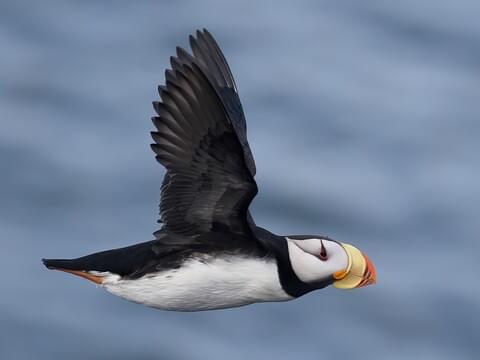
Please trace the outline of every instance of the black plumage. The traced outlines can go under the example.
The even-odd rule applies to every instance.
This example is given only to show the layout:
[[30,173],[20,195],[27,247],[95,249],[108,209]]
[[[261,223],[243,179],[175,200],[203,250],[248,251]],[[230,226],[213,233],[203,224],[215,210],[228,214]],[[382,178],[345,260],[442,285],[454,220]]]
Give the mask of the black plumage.
[[160,220],[163,224],[163,229],[179,234],[190,235],[212,231],[226,231],[249,236],[250,231],[246,216],[249,204],[258,191],[253,177],[255,173],[255,166],[246,135],[246,122],[233,78],[226,62],[218,46],[208,32],[197,32],[197,38],[190,36],[190,42],[194,56],[177,47],[177,56],[171,58],[172,69],[165,72],[166,85],[159,87],[161,102],[154,102],[154,107],[158,115],[152,119],[158,131],[152,132],[152,137],[155,142],[152,147],[157,159],[167,170],[161,189]]
[[160,217],[161,229],[154,233],[155,240],[117,249],[101,252],[70,260],[43,260],[47,267],[71,270],[111,272],[129,279],[139,278],[146,274],[179,267],[190,257],[237,255],[261,258],[275,258],[278,265],[279,279],[285,291],[295,297],[330,284],[332,279],[313,284],[302,283],[292,270],[285,238],[277,236],[255,225],[248,209],[251,202],[257,193],[257,186],[254,178],[256,171],[255,165],[246,134],[246,122],[236,86],[228,65],[219,47],[208,31],[204,29],[189,38],[193,56],[178,46],[175,57],[170,58],[171,69],[165,71],[165,85],[159,87],[160,101],[152,102],[157,115],[151,118],[157,130],[151,133],[154,143],[150,146],[156,155],[156,160],[167,169],[161,188]]

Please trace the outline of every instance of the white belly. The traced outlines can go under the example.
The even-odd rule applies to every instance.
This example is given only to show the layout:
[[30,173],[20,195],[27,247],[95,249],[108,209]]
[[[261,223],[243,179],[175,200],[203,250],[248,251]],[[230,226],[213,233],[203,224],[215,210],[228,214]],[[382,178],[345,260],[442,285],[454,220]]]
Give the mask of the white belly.
[[229,257],[231,258],[215,258],[206,262],[201,262],[197,260],[189,260],[179,268],[146,275],[141,278],[133,280],[122,280],[118,275],[107,273],[102,273],[105,277],[102,285],[110,292],[131,301],[160,309],[182,311],[198,311],[242,306],[256,302],[277,301],[283,301],[293,299],[282,289],[278,277],[276,261],[245,258]]

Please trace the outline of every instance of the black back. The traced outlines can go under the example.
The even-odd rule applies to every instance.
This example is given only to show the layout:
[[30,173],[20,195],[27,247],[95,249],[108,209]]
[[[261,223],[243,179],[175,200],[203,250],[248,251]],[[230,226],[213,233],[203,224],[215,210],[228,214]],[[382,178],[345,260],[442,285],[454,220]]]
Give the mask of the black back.
[[135,279],[150,273],[180,268],[186,259],[194,257],[201,261],[207,261],[212,258],[233,256],[262,257],[269,257],[268,252],[259,246],[249,246],[250,242],[246,242],[243,236],[232,234],[228,235],[217,232],[212,232],[189,236],[178,235],[161,230],[157,235],[158,239],[121,248],[104,251],[73,259],[43,259],[44,264],[49,268],[56,268],[72,270],[109,272],[117,274],[127,279]]

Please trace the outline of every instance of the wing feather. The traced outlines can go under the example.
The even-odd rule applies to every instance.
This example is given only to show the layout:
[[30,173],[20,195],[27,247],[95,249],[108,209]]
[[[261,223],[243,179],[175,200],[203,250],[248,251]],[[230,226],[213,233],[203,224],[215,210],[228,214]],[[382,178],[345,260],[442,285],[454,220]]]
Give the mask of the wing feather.
[[180,47],[176,48],[176,56],[170,58],[171,68],[165,71],[165,84],[158,87],[160,101],[152,102],[157,115],[151,118],[156,130],[150,133],[154,142],[151,146],[158,160],[167,170],[161,189],[160,218],[164,229],[182,235],[202,234],[212,231],[225,231],[242,235],[250,235],[248,207],[258,190],[253,177],[255,173],[255,167],[246,136],[245,119],[234,81],[227,63],[213,37],[206,30],[197,32],[197,37],[190,37],[193,56]]

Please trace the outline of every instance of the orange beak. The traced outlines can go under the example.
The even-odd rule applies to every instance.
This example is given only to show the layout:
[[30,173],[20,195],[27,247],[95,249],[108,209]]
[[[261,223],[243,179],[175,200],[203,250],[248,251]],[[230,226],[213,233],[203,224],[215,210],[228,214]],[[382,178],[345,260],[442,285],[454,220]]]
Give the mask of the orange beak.
[[363,276],[363,280],[357,285],[357,287],[361,287],[373,284],[377,283],[376,282],[376,272],[375,268],[373,264],[367,256],[368,255],[362,254],[364,256],[366,263],[366,267],[365,272]]
[[355,247],[351,245],[342,243],[341,245],[345,250],[348,256],[348,264],[347,268],[332,275],[335,280],[333,284],[334,287],[342,289],[350,289],[362,287],[376,283],[376,271],[374,265],[367,256]]

